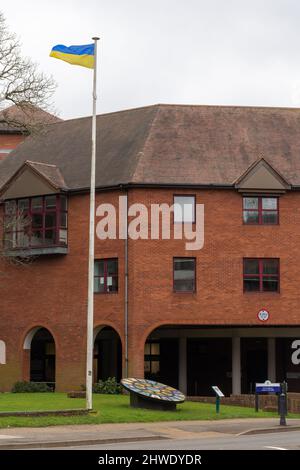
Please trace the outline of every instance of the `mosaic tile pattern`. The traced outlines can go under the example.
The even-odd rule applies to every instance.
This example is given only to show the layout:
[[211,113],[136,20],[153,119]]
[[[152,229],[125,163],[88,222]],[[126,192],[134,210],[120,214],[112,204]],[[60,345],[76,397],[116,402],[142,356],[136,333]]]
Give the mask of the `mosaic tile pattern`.
[[134,392],[146,398],[177,403],[181,403],[185,401],[185,396],[179,391],[167,385],[162,384],[158,382],[149,380],[132,378],[121,379],[121,383],[124,388],[131,392]]

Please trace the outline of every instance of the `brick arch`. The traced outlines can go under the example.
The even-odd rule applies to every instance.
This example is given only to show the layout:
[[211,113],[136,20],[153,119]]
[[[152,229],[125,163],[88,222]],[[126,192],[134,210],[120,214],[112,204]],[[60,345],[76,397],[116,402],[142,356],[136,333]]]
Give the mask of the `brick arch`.
[[[32,342],[35,336],[41,329],[45,329],[51,336],[53,340],[55,348],[55,353],[57,348],[57,343],[56,338],[52,331],[52,329],[47,327],[43,325],[34,325],[28,329],[26,334],[23,335],[22,342],[22,380],[29,381],[31,380],[31,348]],[[56,374],[56,368],[54,363],[54,377]],[[55,355],[56,357],[56,352]],[[55,358],[54,361],[55,363]]]
[[[152,333],[157,329],[163,326],[171,326],[175,325],[169,322],[171,321],[162,322],[160,321],[150,327],[146,329],[145,333],[141,336],[140,345],[142,347],[144,346],[147,340],[147,339],[150,335]],[[178,324],[178,328],[179,327],[186,324],[186,323],[181,324],[183,325]],[[176,325],[177,327],[177,324]]]
[[95,340],[98,334],[103,328],[108,327],[112,328],[118,335],[120,339],[122,345],[123,347],[123,339],[122,335],[119,330],[115,325],[114,323],[107,321],[104,323],[102,323],[98,325],[94,326],[93,335],[93,340],[95,343]]
[[[94,352],[93,373],[94,381],[105,380],[109,377],[116,377],[119,381],[122,377],[122,371],[124,366],[123,361],[124,356],[122,336],[113,323],[109,322],[106,322],[94,327]],[[110,332],[105,332],[104,337],[100,338],[100,336],[96,342],[98,335],[106,328],[111,330]],[[114,333],[111,337],[111,331]]]
[[31,348],[31,343],[34,336],[40,329],[46,329],[52,336],[54,340],[56,346],[57,342],[55,335],[53,333],[52,329],[43,325],[35,325],[28,329],[27,328],[27,333],[23,335],[22,340],[22,349],[25,350],[30,350]]

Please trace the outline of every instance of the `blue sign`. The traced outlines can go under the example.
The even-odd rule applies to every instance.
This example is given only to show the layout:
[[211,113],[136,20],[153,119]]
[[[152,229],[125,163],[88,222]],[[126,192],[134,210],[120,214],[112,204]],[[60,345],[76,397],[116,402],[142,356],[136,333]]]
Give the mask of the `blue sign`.
[[269,381],[264,382],[266,383],[256,383],[256,390],[255,388],[256,393],[280,393],[281,391],[281,387],[280,383],[272,383]]

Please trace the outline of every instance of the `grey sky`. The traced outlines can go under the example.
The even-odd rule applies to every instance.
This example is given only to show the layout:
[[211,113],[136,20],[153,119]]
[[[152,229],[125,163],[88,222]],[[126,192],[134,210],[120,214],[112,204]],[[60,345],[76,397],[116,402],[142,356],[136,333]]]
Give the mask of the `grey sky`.
[[92,70],[77,67],[49,57],[50,48],[57,44],[89,44],[93,35],[101,36],[99,63],[99,94],[98,113],[106,112],[158,103],[217,104],[278,106],[300,106],[300,0],[73,0],[15,0],[1,5],[0,9],[5,15],[10,29],[18,34],[23,44],[24,53],[40,64],[42,70],[53,75],[59,86],[55,95],[55,106],[63,119],[91,114]]

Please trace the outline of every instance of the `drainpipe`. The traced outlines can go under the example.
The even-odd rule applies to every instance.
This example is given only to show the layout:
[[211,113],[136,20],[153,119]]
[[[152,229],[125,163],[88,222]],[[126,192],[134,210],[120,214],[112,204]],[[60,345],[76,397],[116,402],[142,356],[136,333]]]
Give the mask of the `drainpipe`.
[[124,203],[125,223],[125,228],[124,226],[125,234],[124,254],[125,262],[125,276],[124,283],[125,287],[124,298],[124,315],[125,349],[125,378],[129,377],[128,376],[128,191],[126,188],[125,205]]

